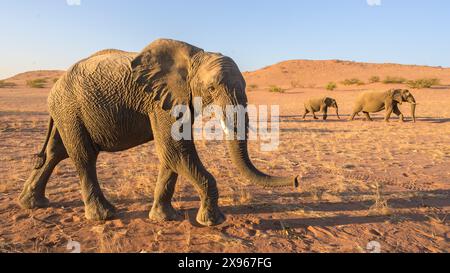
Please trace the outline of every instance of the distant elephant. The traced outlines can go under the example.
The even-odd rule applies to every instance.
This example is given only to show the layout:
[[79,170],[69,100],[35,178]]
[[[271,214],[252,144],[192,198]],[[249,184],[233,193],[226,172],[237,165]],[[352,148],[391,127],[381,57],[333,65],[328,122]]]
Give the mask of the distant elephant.
[[370,91],[362,93],[356,100],[354,109],[350,120],[354,120],[355,116],[361,111],[366,115],[366,120],[373,121],[369,114],[382,111],[382,110],[386,110],[385,121],[388,122],[393,111],[399,118],[400,122],[404,121],[403,115],[399,109],[397,104],[402,104],[402,102],[407,102],[411,104],[411,113],[413,122],[416,122],[416,118],[415,114],[416,108],[416,101],[414,97],[409,90],[405,89],[393,89],[388,91],[382,92],[374,91]]
[[[180,105],[192,107],[193,97],[201,97],[205,107],[213,103],[220,106],[233,105],[247,106],[246,83],[237,66],[232,59],[217,53],[206,52],[199,48],[180,41],[161,39],[153,42],[140,53],[133,53],[116,50],[101,51],[75,64],[56,83],[50,93],[48,100],[50,119],[48,131],[44,147],[38,155],[38,162],[27,181],[19,198],[20,206],[29,209],[48,206],[49,202],[45,195],[46,184],[56,165],[67,157],[73,161],[81,181],[81,190],[85,208],[85,214],[88,219],[103,220],[111,218],[116,208],[104,197],[97,179],[96,164],[98,153],[123,151],[154,140],[160,163],[153,205],[149,217],[156,220],[175,220],[179,218],[171,203],[178,175],[183,175],[192,182],[200,196],[201,204],[197,217],[198,223],[208,226],[217,225],[225,221],[225,217],[220,210],[218,204],[219,196],[215,178],[206,170],[199,157],[193,140],[177,140],[171,136],[171,126],[178,120],[171,113],[174,107]],[[261,172],[252,163],[247,152],[247,137],[242,140],[227,140],[229,152],[232,160],[244,177],[260,185],[272,187],[298,185],[298,178],[272,177]],[[248,134],[248,115],[245,125]],[[231,129],[227,134],[234,134]],[[237,121],[233,126],[237,127]]]
[[308,113],[312,113],[314,119],[318,119],[315,114],[315,112],[322,112],[323,114],[323,120],[327,120],[327,112],[329,107],[335,108],[338,119],[340,119],[337,103],[335,99],[327,97],[323,97],[321,98],[314,98],[307,101],[304,105],[304,114],[302,118],[305,119]]

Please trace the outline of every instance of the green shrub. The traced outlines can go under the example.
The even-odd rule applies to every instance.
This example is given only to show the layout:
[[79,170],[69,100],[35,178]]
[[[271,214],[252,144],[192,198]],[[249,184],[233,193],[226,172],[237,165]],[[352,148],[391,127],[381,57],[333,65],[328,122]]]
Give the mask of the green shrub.
[[399,77],[391,77],[390,76],[386,77],[383,81],[384,84],[402,84],[406,82],[407,80],[405,78]]
[[269,91],[269,92],[276,93],[285,93],[285,90],[280,87],[273,85],[274,86],[270,86]]
[[11,88],[16,86],[16,84],[15,83],[7,82],[3,80],[1,80],[0,83],[0,88]]
[[433,86],[440,85],[440,79],[434,78],[423,78],[425,79],[411,80],[407,82],[407,83],[409,87],[415,89],[430,88]]
[[326,86],[326,88],[327,90],[332,91],[336,89],[337,88],[337,84],[333,82],[329,82]]
[[33,79],[35,80],[30,80],[26,83],[28,87],[33,88],[44,88],[47,82],[47,80],[45,79]]
[[381,80],[379,76],[372,76],[369,80],[370,83],[377,83],[381,81],[379,80]]
[[347,86],[352,85],[364,85],[365,83],[356,78],[351,78],[353,79],[347,79],[342,82],[342,84]]

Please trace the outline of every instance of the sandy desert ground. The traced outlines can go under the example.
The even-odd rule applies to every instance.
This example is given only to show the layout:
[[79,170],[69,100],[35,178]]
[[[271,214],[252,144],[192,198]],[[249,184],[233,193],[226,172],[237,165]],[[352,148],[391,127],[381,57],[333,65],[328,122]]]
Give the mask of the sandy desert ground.
[[[58,78],[59,71],[25,73],[9,80],[18,86],[0,89],[0,252],[68,252],[66,246],[70,240],[80,242],[81,252],[367,252],[368,242],[379,242],[382,252],[448,252],[450,248],[450,234],[448,214],[450,205],[450,69],[413,66],[363,64],[338,61],[293,61],[282,63],[253,72],[245,73],[249,88],[248,95],[251,104],[280,104],[281,145],[278,150],[270,153],[260,151],[258,142],[250,143],[250,154],[255,164],[261,169],[275,175],[300,174],[302,178],[299,189],[267,189],[252,185],[239,177],[229,158],[224,143],[199,141],[197,145],[204,163],[217,179],[221,196],[220,204],[228,219],[224,224],[212,228],[197,226],[195,219],[199,198],[192,186],[184,177],[179,180],[173,205],[185,216],[185,221],[161,223],[150,221],[147,216],[152,202],[158,162],[152,143],[124,152],[112,154],[102,153],[98,163],[98,176],[106,195],[120,209],[116,219],[102,223],[85,220],[77,176],[69,159],[59,165],[48,184],[47,196],[51,201],[51,207],[32,211],[22,210],[15,202],[31,169],[32,155],[40,149],[44,139],[48,120],[46,99],[53,78]],[[327,122],[301,119],[304,101],[309,97],[327,95],[336,98],[341,107],[340,112],[344,120],[349,116],[355,96],[363,90],[382,90],[405,86],[379,83],[343,87],[339,82],[347,78],[358,78],[364,81],[375,75],[382,77],[394,76],[416,79],[426,77],[440,78],[442,85],[428,89],[412,89],[418,103],[417,112],[418,122],[397,123],[395,116],[390,124],[382,121],[382,113],[375,115],[375,122],[337,120],[332,114]],[[25,85],[25,80],[47,77],[49,82],[44,89],[32,89]],[[270,85],[276,85],[288,90],[283,94],[267,92]],[[338,90],[327,91],[324,87],[330,80],[338,83]],[[403,112],[409,117],[408,106],[402,105]]]

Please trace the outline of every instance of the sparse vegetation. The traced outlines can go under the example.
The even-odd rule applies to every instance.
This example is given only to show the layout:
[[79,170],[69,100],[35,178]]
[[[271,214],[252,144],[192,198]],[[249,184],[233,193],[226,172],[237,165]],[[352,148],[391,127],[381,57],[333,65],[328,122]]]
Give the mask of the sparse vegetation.
[[26,84],[27,84],[28,87],[33,88],[44,88],[47,82],[47,79],[35,79],[33,80],[28,80]]
[[407,80],[405,78],[399,77],[395,77],[387,76],[383,81],[384,84],[402,84],[406,82]]
[[16,86],[16,84],[11,82],[7,82],[3,80],[1,80],[0,83],[0,88],[11,88]]
[[273,85],[271,87],[270,85],[269,92],[276,93],[285,93],[285,90],[283,88]]
[[352,85],[364,85],[365,83],[360,80],[356,78],[351,78],[353,79],[347,79],[342,82],[342,84],[347,86]]
[[337,84],[333,82],[329,82],[326,86],[326,88],[327,90],[332,91],[336,89],[337,88]]
[[258,85],[256,84],[252,84],[248,85],[248,91],[250,91],[254,90],[258,88]]
[[389,208],[387,200],[384,197],[382,193],[383,187],[378,181],[375,181],[374,185],[373,185],[375,189],[374,198],[374,203],[369,209],[368,215],[370,216],[379,215],[388,215],[392,213],[391,209]]
[[381,81],[379,80],[381,80],[379,76],[373,76],[369,79],[369,83],[377,83]]
[[440,79],[434,78],[422,78],[424,79],[412,80],[408,81],[407,83],[409,87],[415,89],[430,88],[433,86],[440,85]]

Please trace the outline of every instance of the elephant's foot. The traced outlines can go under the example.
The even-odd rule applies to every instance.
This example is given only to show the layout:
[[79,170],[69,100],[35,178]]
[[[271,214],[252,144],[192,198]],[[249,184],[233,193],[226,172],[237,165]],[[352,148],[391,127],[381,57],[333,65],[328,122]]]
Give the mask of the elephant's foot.
[[21,194],[18,200],[19,205],[23,208],[25,209],[29,209],[44,208],[48,207],[50,202],[49,201],[44,195],[37,194],[30,192],[32,191],[24,190]]
[[202,206],[198,212],[196,219],[199,224],[206,226],[215,226],[220,224],[224,222],[226,218],[224,214],[223,214],[217,206],[216,208],[204,207]]
[[320,119],[317,117],[316,117],[312,117],[316,120]]
[[115,207],[104,198],[101,198],[94,200],[85,205],[85,215],[88,220],[101,221],[107,220],[113,218],[114,215],[116,210]]
[[152,220],[159,221],[178,221],[182,220],[182,218],[172,206],[170,203],[168,204],[154,204],[149,214],[149,218]]

